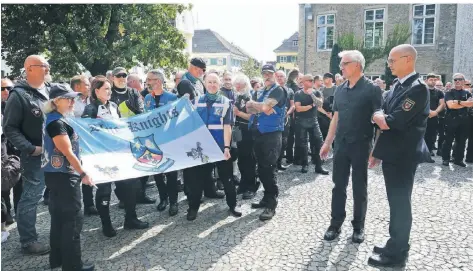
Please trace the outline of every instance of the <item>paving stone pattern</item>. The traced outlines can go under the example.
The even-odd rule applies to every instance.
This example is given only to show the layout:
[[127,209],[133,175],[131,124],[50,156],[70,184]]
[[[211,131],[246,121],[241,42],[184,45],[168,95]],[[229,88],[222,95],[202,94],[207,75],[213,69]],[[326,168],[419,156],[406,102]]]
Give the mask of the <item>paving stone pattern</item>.
[[[187,206],[184,195],[180,195],[179,215],[169,218],[167,211],[158,213],[155,205],[139,205],[137,211],[140,218],[150,222],[150,229],[129,231],[123,229],[123,210],[118,209],[116,197],[111,208],[113,222],[119,234],[111,239],[102,236],[99,216],[86,217],[82,234],[83,259],[96,261],[96,270],[304,270],[378,270],[366,265],[374,245],[383,245],[388,237],[389,210],[381,168],[369,170],[369,202],[366,223],[366,241],[360,245],[351,243],[352,195],[351,182],[348,189],[347,216],[340,238],[332,242],[325,242],[322,237],[329,224],[332,181],[330,176],[315,175],[311,166],[309,174],[301,174],[299,166],[291,166],[289,170],[279,174],[280,196],[276,215],[271,221],[262,222],[257,218],[261,211],[250,209],[250,202],[239,199],[244,217],[236,218],[229,216],[225,201],[205,199],[196,221],[188,222],[185,217]],[[443,167],[438,156],[435,164],[422,164],[418,170],[412,198],[414,217],[411,239],[411,248],[409,261],[405,270],[473,270],[473,235],[471,229],[473,222],[473,165],[463,169],[456,166]],[[49,270],[48,256],[25,256],[21,254],[16,224],[9,226],[11,235],[6,243],[2,244],[1,264],[2,270]],[[48,241],[50,217],[46,206],[40,203],[37,226],[41,241]],[[148,188],[148,193],[157,199],[157,188]],[[258,191],[257,199],[262,198],[262,191]]]

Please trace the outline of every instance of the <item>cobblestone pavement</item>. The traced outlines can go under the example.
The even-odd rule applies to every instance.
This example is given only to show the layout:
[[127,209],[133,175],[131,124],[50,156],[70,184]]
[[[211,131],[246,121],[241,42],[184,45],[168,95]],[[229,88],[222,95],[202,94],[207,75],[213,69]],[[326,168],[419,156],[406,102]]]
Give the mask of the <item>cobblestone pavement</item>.
[[[349,187],[347,206],[347,217],[340,238],[333,242],[322,241],[324,232],[329,225],[332,182],[330,176],[318,176],[313,173],[301,174],[299,166],[292,166],[287,172],[279,174],[280,194],[277,215],[269,222],[258,221],[259,210],[250,209],[250,201],[238,200],[242,205],[243,217],[235,218],[228,215],[225,200],[205,200],[196,221],[188,222],[185,217],[187,207],[185,197],[181,195],[179,214],[171,219],[167,212],[157,213],[155,205],[138,205],[138,215],[152,225],[148,230],[123,230],[123,211],[119,209],[115,198],[111,208],[113,222],[119,234],[114,238],[108,239],[102,235],[99,217],[86,217],[82,237],[83,259],[95,261],[97,270],[296,270],[377,270],[366,265],[374,245],[383,245],[388,237],[389,212],[384,183],[380,168],[369,171],[369,203],[366,224],[366,241],[359,245],[351,243],[352,191]],[[473,222],[473,165],[463,169],[453,165],[449,168],[441,166],[440,158],[436,157],[436,164],[422,164],[417,172],[412,200],[414,217],[411,239],[410,257],[406,270],[473,270],[473,235],[471,229]],[[15,223],[9,227],[11,235],[8,241],[2,245],[2,270],[48,270],[48,256],[22,256]],[[46,206],[40,203],[37,226],[41,240],[48,241],[49,215]],[[155,187],[147,189],[150,195],[157,198],[157,191]],[[258,199],[263,195],[259,190]]]

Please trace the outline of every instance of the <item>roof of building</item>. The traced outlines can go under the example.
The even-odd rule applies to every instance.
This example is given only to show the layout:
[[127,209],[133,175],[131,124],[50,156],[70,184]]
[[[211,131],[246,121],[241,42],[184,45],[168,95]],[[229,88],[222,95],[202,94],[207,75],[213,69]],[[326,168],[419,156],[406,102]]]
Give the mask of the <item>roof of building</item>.
[[294,34],[289,37],[289,38],[284,40],[280,46],[274,50],[275,53],[280,52],[298,52],[298,46],[296,45],[294,45],[293,41],[298,40],[298,32],[295,32]]
[[250,58],[251,56],[239,47],[228,41],[216,32],[209,29],[205,29],[201,30],[195,30],[192,42],[192,53],[230,53],[241,56]]

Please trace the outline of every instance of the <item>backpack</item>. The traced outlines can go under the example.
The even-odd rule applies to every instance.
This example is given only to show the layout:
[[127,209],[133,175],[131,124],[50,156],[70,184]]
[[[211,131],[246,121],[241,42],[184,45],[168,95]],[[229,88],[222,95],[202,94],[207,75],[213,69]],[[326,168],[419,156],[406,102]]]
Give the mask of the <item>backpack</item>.
[[20,168],[20,158],[15,155],[7,155],[6,144],[5,140],[2,140],[1,149],[1,191],[8,191],[15,186],[20,179],[21,175]]

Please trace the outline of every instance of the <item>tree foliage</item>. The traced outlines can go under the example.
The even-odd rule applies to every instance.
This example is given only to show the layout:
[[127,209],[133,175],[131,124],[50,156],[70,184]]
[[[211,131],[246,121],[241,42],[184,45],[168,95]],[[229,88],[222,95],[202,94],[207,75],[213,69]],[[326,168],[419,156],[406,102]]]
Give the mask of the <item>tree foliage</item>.
[[376,60],[386,57],[389,53],[393,47],[405,43],[411,35],[409,25],[405,24],[399,24],[394,26],[394,28],[392,32],[388,34],[387,38],[383,45],[378,47],[365,47],[363,39],[356,37],[354,33],[347,33],[343,34],[338,37],[337,42],[341,49],[339,50],[357,50],[361,52],[365,58],[365,69]]
[[335,43],[332,48],[330,62],[330,73],[332,73],[334,75],[341,72],[339,67],[341,59],[338,55],[341,51],[341,49],[337,43]]
[[183,52],[185,45],[185,39],[174,26],[175,17],[187,8],[183,5],[167,4],[118,4],[110,5],[92,4],[76,5],[64,4],[60,5],[54,4],[8,4],[2,6],[1,22],[2,46],[2,56],[13,69],[13,75],[18,75],[26,57],[32,54],[44,54],[52,67],[51,71],[54,76],[69,77],[87,70],[93,75],[104,74],[110,69],[117,66],[128,68],[140,63],[146,66],[160,67],[167,71],[180,67],[185,67],[188,58]]
[[242,64],[241,72],[248,76],[250,79],[254,77],[260,76],[260,70],[259,63],[255,61],[251,58],[248,58],[250,59]]

